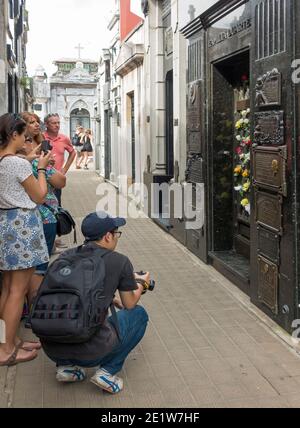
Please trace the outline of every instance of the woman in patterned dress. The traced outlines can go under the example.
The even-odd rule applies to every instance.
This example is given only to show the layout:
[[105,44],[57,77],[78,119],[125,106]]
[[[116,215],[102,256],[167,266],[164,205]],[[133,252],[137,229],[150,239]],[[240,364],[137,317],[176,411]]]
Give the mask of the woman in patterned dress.
[[[55,214],[58,213],[59,204],[55,194],[55,189],[61,189],[65,187],[66,183],[66,176],[54,168],[55,164],[55,161],[49,164],[46,169],[46,177],[48,189],[44,204],[38,206],[39,211],[42,219],[44,232],[48,250],[49,257],[50,257],[53,249],[57,230],[57,222]],[[20,114],[27,124],[26,133],[26,141],[24,147],[24,153],[30,157],[30,154],[36,152],[43,138],[40,127],[40,118],[36,115],[28,112],[24,112]],[[48,262],[36,267],[35,274],[32,276],[29,287],[28,300],[29,306],[37,293],[48,267]],[[34,159],[32,162],[33,173],[36,178],[38,178],[38,160]]]
[[42,154],[38,164],[38,180],[33,176],[31,164],[26,160],[15,155],[24,146],[25,138],[26,124],[19,115],[11,114],[6,114],[0,117],[0,269],[3,273],[3,283],[0,301],[0,317],[5,323],[6,342],[0,345],[0,366],[8,366],[34,359],[40,346],[39,342],[23,342],[17,336],[17,332],[21,318],[24,300],[28,290],[29,283],[35,267],[49,260],[47,248],[43,230],[42,222],[37,205],[43,203],[47,192],[46,169],[50,159],[50,154],[46,155]]

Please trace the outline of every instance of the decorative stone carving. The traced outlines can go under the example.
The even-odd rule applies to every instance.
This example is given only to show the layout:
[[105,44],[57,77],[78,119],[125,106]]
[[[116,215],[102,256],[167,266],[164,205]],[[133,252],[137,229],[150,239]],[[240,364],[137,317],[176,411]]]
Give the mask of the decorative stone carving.
[[149,12],[149,1],[147,0],[141,0],[141,7],[143,12],[145,16],[147,16]]

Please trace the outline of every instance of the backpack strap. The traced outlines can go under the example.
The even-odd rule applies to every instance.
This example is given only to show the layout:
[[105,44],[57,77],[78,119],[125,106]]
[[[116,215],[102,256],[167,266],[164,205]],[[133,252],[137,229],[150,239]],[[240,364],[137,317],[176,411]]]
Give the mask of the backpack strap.
[[[112,318],[113,324],[116,330],[119,341],[121,341],[121,336],[119,324],[115,307],[113,303],[112,304],[111,302],[110,307]],[[111,252],[112,251],[104,248],[98,247],[95,248],[95,245],[91,242],[89,243],[88,243],[77,248],[80,252],[84,247],[92,248],[96,251],[102,252],[101,253],[101,258],[107,254]]]
[[112,319],[114,326],[116,329],[117,335],[120,342],[121,340],[121,336],[119,324],[115,307],[113,303],[110,306],[111,313],[112,315]]

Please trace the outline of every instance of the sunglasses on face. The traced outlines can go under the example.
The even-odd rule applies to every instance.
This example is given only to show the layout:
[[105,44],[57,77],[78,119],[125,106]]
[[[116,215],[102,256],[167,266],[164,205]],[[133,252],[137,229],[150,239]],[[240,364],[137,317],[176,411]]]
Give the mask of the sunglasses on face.
[[116,235],[119,239],[122,235],[122,232],[120,231],[113,231],[111,233],[115,236]]

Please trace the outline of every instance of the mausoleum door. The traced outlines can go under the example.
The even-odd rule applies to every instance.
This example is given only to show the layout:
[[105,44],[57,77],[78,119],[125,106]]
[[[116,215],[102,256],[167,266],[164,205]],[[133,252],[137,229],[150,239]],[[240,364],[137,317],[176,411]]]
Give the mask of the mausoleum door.
[[294,172],[292,159],[296,152],[293,137],[293,90],[291,78],[291,69],[293,46],[292,18],[294,11],[294,2],[290,0],[252,0],[253,32],[251,54],[252,134],[252,169],[253,179],[251,203],[251,295],[252,301],[287,330],[291,329],[292,321],[297,317],[295,300],[297,283],[295,276],[295,226],[293,221],[294,197],[295,191],[293,181]]
[[209,156],[210,198],[210,255],[214,265],[236,282],[242,290],[249,294],[250,278],[250,205],[251,177],[250,167],[251,163],[250,154],[250,95],[249,50],[248,48],[211,63],[211,79],[212,83],[211,102],[211,140]]

